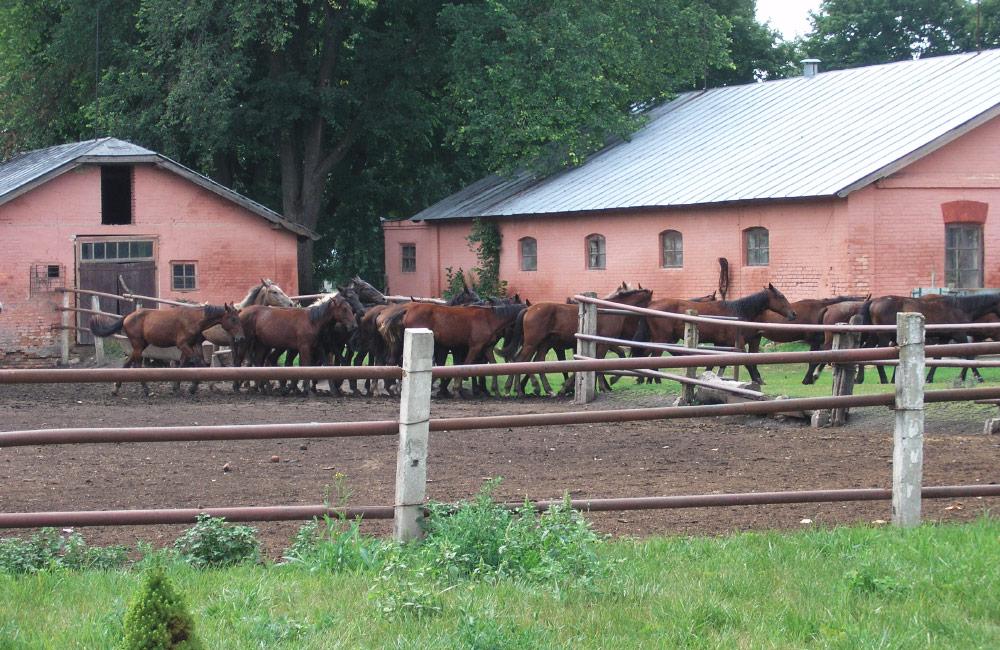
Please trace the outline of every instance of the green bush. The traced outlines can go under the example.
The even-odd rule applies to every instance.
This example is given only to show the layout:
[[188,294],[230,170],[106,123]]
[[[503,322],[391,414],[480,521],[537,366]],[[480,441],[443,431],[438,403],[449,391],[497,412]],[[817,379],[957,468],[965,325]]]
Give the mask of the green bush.
[[457,508],[440,504],[432,504],[427,522],[427,536],[417,551],[437,568],[438,572],[451,579],[462,577],[478,577],[491,579],[514,577],[539,582],[565,583],[592,580],[607,569],[598,552],[602,540],[581,515],[570,507],[568,498],[540,515],[527,503],[513,511],[493,500],[492,494],[498,482],[490,480],[472,502],[459,504]]
[[81,570],[107,570],[121,567],[128,561],[128,548],[124,546],[89,547],[80,533],[72,533],[65,537],[55,528],[46,528],[27,539],[11,538],[0,539],[0,572],[15,574],[33,573],[41,571],[58,569]]
[[154,566],[147,574],[142,587],[127,611],[124,620],[124,637],[122,647],[126,650],[195,650],[203,647],[194,632],[194,624],[182,598],[167,578],[161,566]]
[[350,521],[343,518],[324,517],[322,521],[315,519],[301,527],[295,537],[292,544],[283,555],[283,559],[289,563],[298,564],[313,572],[323,571],[332,573],[371,570],[381,567],[393,550],[392,543],[361,535],[359,520]]
[[198,568],[229,566],[249,561],[260,561],[260,544],[254,527],[227,524],[224,518],[216,518],[204,513],[198,516],[197,523],[181,535],[175,542],[173,547],[180,559]]

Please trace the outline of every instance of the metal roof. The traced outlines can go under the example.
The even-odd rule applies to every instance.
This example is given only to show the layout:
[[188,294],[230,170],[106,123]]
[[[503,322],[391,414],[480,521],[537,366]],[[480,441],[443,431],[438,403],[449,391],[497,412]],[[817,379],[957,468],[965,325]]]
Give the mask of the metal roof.
[[627,141],[616,142],[590,157],[583,165],[541,179],[524,173],[512,179],[487,177],[415,215],[414,220],[519,215],[844,196],[896,171],[1000,114],[1000,49],[820,73],[812,77],[800,77],[686,93],[648,113],[648,123]]
[[276,212],[162,155],[129,142],[113,138],[102,138],[94,140],[60,145],[18,154],[0,166],[0,205],[5,203],[58,176],[82,164],[132,164],[149,163],[173,172],[229,201],[233,202],[279,226],[300,236],[318,240],[317,233],[285,218]]

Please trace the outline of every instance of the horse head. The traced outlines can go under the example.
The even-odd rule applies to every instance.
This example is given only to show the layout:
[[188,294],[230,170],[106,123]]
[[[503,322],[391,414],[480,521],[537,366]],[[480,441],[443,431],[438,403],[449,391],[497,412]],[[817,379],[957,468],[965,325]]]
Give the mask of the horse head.
[[346,300],[350,306],[356,317],[361,318],[367,310],[362,302],[358,293],[352,286],[348,285],[343,287],[338,287],[338,294]]
[[767,295],[767,304],[766,309],[779,313],[784,316],[787,320],[796,320],[796,314],[788,301],[783,294],[769,283],[766,289]]
[[259,295],[258,300],[255,304],[259,304],[278,307],[293,307],[294,303],[288,295],[275,283],[268,279],[262,279],[262,289]]
[[652,297],[653,291],[648,289],[630,287],[627,283],[623,282],[621,286],[614,292],[605,297],[604,300],[637,306],[644,306],[648,305]]
[[350,281],[347,286],[357,292],[358,296],[362,303],[366,305],[387,304],[388,302],[384,294],[379,291],[373,286],[356,275]]
[[231,303],[224,303],[224,309],[225,311],[219,324],[231,337],[235,344],[240,344],[245,338],[244,331],[239,316],[239,310]]
[[344,296],[339,294],[334,294],[329,300],[326,308],[327,314],[331,319],[344,326],[348,332],[353,332],[357,327],[357,318],[354,310],[352,306]]

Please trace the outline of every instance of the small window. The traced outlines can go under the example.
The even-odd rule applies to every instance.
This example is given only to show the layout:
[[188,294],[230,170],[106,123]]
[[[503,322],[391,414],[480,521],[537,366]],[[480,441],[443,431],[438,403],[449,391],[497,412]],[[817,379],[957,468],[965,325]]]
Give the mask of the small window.
[[767,229],[759,227],[746,229],[745,234],[746,266],[767,266],[769,263],[769,233]]
[[61,269],[60,265],[47,265],[47,277],[51,279],[61,277]]
[[953,223],[946,225],[946,237],[945,264],[946,286],[954,288],[983,288],[983,248],[982,225],[975,223]]
[[537,243],[536,239],[529,237],[525,237],[520,240],[520,270],[525,271],[537,271]]
[[401,271],[405,273],[412,273],[416,272],[416,244],[401,244]]
[[587,255],[587,269],[602,269],[606,268],[606,245],[605,238],[601,235],[595,234],[587,237],[586,241]]
[[132,166],[101,166],[101,224],[106,225],[128,225],[132,223]]
[[680,232],[673,230],[667,230],[660,234],[661,254],[661,266],[664,268],[681,268],[683,265],[683,240]]
[[180,291],[194,290],[197,289],[196,274],[196,263],[192,262],[171,262],[172,272],[172,281],[171,285],[173,290]]

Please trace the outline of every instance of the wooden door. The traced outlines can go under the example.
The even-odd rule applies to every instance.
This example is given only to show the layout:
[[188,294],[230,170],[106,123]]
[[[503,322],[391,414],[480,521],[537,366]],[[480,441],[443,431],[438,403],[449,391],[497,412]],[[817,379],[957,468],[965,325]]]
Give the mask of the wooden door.
[[[80,263],[78,288],[119,295],[123,293],[119,280],[120,276],[128,288],[136,294],[156,297],[155,261],[150,260],[143,261],[113,262],[94,262]],[[127,315],[136,309],[135,305],[129,301],[100,297],[100,306],[102,311],[122,315]],[[82,344],[93,344],[93,337],[87,332],[79,332],[78,342]],[[79,302],[82,307],[90,309],[92,304],[89,296],[81,296]],[[89,314],[79,314],[80,327],[85,327],[90,316]],[[154,309],[156,305],[145,305]]]

